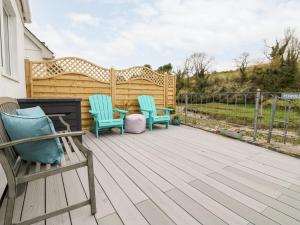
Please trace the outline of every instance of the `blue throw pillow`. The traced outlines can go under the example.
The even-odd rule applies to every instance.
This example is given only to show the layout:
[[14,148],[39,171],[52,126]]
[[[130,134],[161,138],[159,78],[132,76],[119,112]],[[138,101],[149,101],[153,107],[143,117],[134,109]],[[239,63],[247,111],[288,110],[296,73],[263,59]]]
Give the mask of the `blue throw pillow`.
[[18,109],[16,110],[16,114],[22,116],[39,117],[46,116],[46,115],[42,109],[40,108],[42,107],[37,106],[35,107],[30,108]]
[[[11,140],[16,140],[31,137],[53,134],[55,134],[55,130],[53,129],[53,125],[51,121],[47,116],[37,117],[20,116],[16,115],[12,115],[5,113],[1,113],[2,120],[5,128]],[[45,140],[33,142],[22,144],[15,146],[16,151],[17,151],[22,159],[27,160],[48,164],[55,164],[60,163],[63,155],[63,149],[58,139],[52,139],[50,140]]]

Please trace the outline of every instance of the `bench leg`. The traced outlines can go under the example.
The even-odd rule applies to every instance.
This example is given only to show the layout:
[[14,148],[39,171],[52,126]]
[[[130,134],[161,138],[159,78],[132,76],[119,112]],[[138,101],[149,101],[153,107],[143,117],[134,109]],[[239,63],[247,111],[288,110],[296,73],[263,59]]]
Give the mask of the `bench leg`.
[[166,124],[166,128],[167,130],[169,126],[169,122],[167,122]]
[[15,201],[15,197],[9,197],[7,201],[6,211],[4,225],[10,225],[12,224],[13,216],[14,207]]
[[93,153],[91,152],[89,152],[87,158],[88,162],[88,173],[89,185],[90,197],[91,209],[91,213],[92,215],[96,214],[96,201],[95,188],[94,177],[93,160]]

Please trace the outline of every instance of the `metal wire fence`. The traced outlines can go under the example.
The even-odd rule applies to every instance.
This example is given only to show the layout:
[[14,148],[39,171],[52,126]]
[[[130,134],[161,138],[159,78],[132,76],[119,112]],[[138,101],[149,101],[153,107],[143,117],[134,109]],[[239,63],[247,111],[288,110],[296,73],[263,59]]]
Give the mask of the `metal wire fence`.
[[[295,145],[300,144],[300,100],[296,99],[293,100],[281,97],[284,93],[276,92],[261,92],[259,89],[257,92],[237,93],[238,92],[228,93],[224,93],[216,95],[210,95],[199,93],[178,94],[177,99],[177,114],[181,121],[183,123],[197,127],[218,132],[237,138],[245,139],[250,141],[261,142],[269,142],[289,143]],[[274,103],[274,98],[277,101]]]

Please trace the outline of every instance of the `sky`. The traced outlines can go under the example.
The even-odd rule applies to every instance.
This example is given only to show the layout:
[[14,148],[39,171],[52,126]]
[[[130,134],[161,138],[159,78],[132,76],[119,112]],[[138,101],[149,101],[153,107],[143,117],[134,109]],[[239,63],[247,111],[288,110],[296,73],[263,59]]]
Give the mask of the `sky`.
[[195,52],[203,52],[214,58],[211,69],[216,71],[235,69],[234,59],[244,52],[250,53],[250,59],[253,64],[264,59],[265,41],[270,45],[277,39],[282,38],[285,29],[290,27],[296,30],[296,34],[300,37],[300,0],[50,0],[30,0],[31,13],[33,22],[26,26],[36,35],[54,52],[56,57],[75,56],[89,60],[103,67],[126,68],[139,65],[149,64],[154,68],[171,62],[175,70],[182,68],[186,58]]

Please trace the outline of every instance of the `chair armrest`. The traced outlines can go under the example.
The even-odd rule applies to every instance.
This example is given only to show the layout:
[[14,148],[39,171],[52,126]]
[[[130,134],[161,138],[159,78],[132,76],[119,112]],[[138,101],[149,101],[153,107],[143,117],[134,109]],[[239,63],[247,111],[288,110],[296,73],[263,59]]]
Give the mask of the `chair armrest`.
[[61,123],[65,126],[67,131],[70,132],[71,132],[70,124],[65,121],[63,117],[67,116],[65,115],[67,114],[47,114],[47,116],[51,118],[52,117],[58,117]]
[[175,109],[169,108],[157,108],[158,110],[169,111],[173,111]]
[[117,112],[125,114],[129,111],[117,109],[113,109],[113,112]]
[[120,118],[123,119],[124,119],[125,116],[128,111],[125,110],[113,109],[114,114],[115,112],[119,112],[120,114]]
[[140,109],[140,111],[144,111],[150,113],[154,112],[153,111],[152,109]]
[[54,139],[60,137],[77,136],[81,136],[85,134],[85,132],[79,131],[78,132],[74,132],[60,133],[47,135],[41,136],[32,137],[16,140],[13,141],[0,144],[0,149],[4,149],[8,147],[12,147],[16,145],[32,142],[44,140]]

